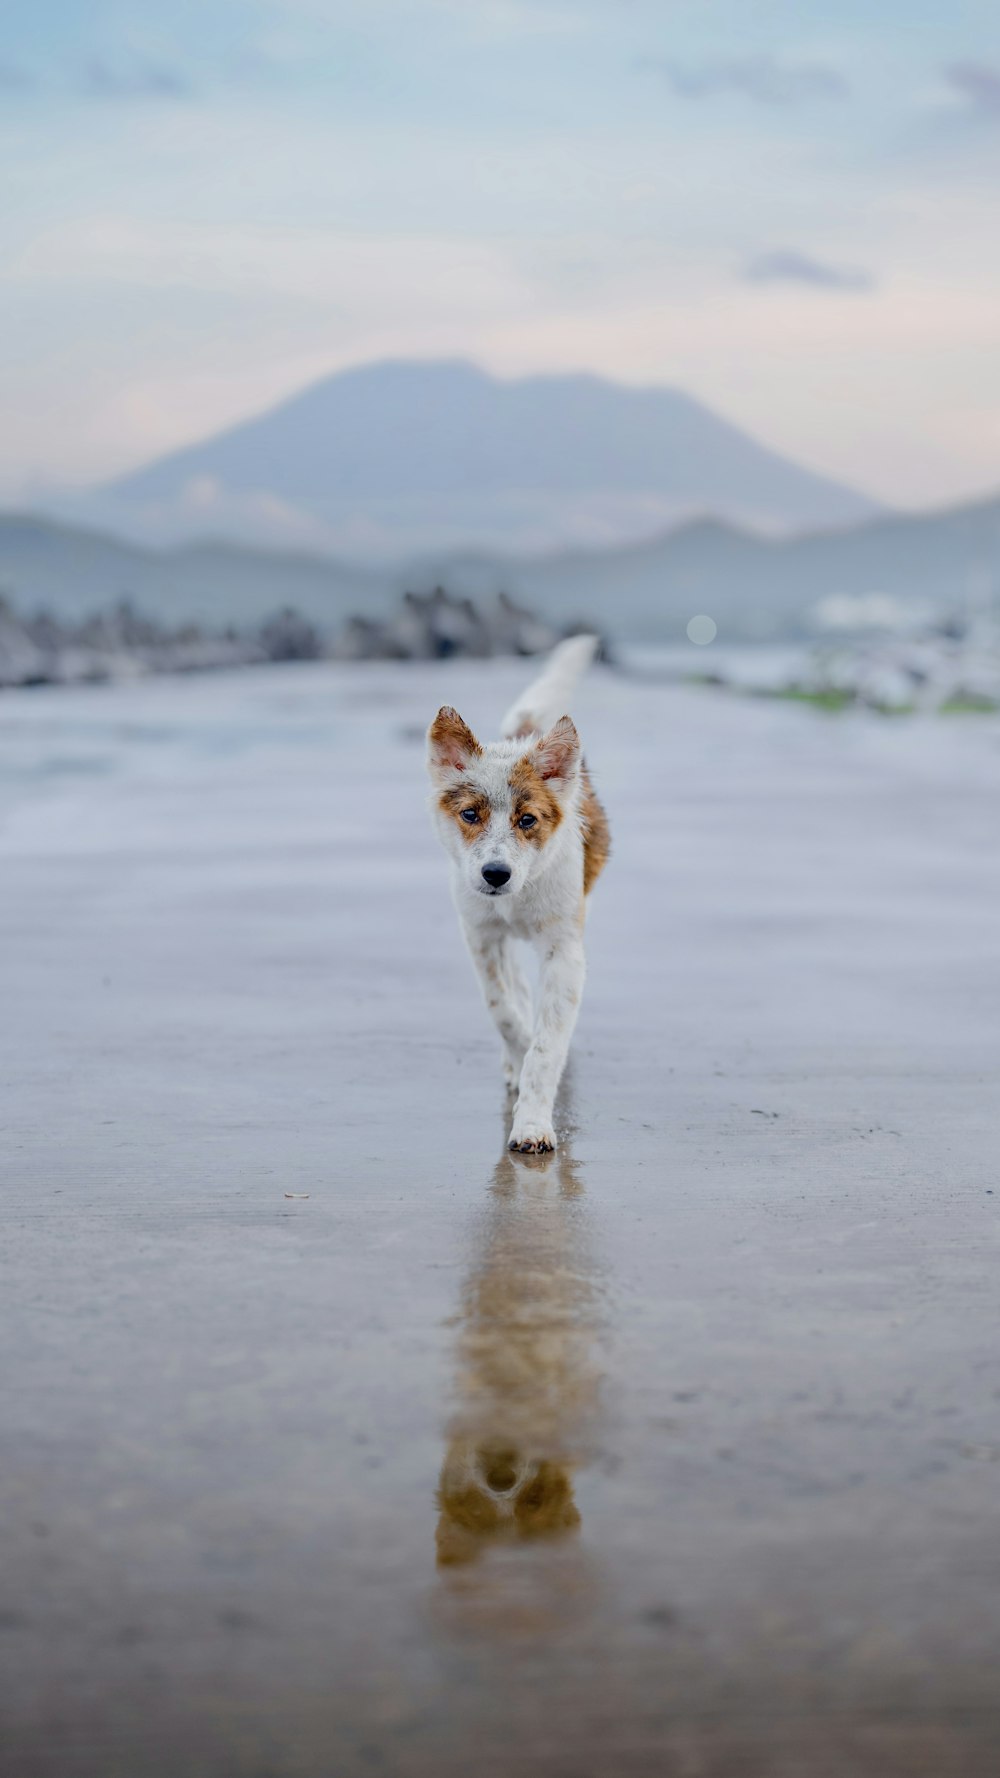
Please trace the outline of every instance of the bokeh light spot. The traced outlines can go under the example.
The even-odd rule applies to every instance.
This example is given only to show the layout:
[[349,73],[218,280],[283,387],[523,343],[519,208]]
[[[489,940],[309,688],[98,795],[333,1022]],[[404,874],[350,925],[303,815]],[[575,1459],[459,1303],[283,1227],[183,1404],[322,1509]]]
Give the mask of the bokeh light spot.
[[708,615],[697,615],[692,617],[688,623],[686,632],[689,639],[692,643],[702,646],[712,643],[717,635],[717,626],[714,620]]

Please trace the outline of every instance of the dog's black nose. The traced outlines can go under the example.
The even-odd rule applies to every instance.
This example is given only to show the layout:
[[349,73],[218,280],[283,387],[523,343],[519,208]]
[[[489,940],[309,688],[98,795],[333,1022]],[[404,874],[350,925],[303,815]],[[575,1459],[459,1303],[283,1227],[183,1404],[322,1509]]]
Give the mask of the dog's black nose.
[[488,865],[482,869],[482,877],[491,888],[498,889],[507,884],[511,876],[510,869],[502,865]]

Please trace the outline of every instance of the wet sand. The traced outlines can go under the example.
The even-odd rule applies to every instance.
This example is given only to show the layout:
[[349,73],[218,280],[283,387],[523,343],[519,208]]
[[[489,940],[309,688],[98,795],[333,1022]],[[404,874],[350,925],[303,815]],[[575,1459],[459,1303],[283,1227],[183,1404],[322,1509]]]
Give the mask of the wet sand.
[[10,1778],[507,1778],[512,1770],[548,1778],[981,1778],[1000,1764],[1000,1426],[997,1103],[1000,1014],[1000,726],[990,719],[882,722],[591,677],[577,705],[591,765],[612,816],[616,856],[593,898],[588,989],[561,1113],[565,1145],[549,1162],[505,1157],[498,1057],[457,932],[424,806],[420,728],[443,698],[488,729],[524,672],[460,665],[395,669],[303,668],[0,700],[0,914],[3,936],[2,1100],[0,1741]]

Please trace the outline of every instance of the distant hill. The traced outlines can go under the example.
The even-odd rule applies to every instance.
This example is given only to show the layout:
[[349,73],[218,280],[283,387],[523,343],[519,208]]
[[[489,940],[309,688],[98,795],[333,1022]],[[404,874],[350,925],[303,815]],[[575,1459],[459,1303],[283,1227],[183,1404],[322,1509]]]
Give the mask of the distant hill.
[[498,380],[466,362],[380,362],[333,375],[260,416],[192,447],[180,450],[98,491],[81,511],[114,529],[162,542],[210,532],[260,543],[312,543],[352,557],[386,560],[429,548],[482,547],[524,551],[570,546],[613,546],[651,536],[678,519],[706,513],[777,531],[854,522],[878,510],[871,500],[776,454],[677,389],[625,387],[585,374]]
[[165,551],[137,545],[96,530],[56,522],[30,514],[0,514],[0,591],[22,609],[48,608],[53,614],[75,620],[126,599],[165,622],[197,621],[214,624],[255,622],[288,604],[333,626],[387,591],[365,569],[320,556],[249,549],[235,544],[201,541]]
[[[1000,497],[966,506],[923,514],[885,516],[853,527],[786,538],[767,538],[711,519],[689,523],[648,544],[606,552],[566,552],[504,565],[505,584],[550,617],[600,616],[610,632],[652,641],[682,640],[689,617],[704,612],[718,623],[721,640],[762,640],[815,635],[821,608],[837,603],[880,600],[912,613],[961,610],[970,596],[1000,597]],[[424,582],[446,575],[450,588],[475,596],[497,584],[497,560],[466,553],[424,563]]]
[[55,614],[74,619],[126,597],[163,622],[255,623],[286,604],[331,630],[353,613],[384,614],[405,587],[423,590],[440,581],[455,593],[483,596],[505,589],[557,623],[589,617],[613,636],[660,642],[681,641],[690,616],[704,613],[716,619],[721,641],[802,637],[815,633],[817,607],[825,601],[881,597],[909,611],[961,609],[971,590],[1000,589],[1000,498],[964,507],[920,515],[884,517],[847,529],[785,539],[766,539],[729,525],[705,521],[683,525],[652,543],[628,549],[507,557],[485,552],[443,553],[380,569],[302,553],[256,551],[222,543],[204,543],[158,552],[30,515],[0,515],[0,588],[24,611],[47,605]]

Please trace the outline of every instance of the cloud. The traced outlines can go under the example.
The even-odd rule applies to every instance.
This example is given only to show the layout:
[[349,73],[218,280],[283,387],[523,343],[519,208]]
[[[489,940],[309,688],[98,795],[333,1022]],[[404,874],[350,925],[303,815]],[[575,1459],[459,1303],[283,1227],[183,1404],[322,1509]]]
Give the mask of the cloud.
[[946,71],[946,77],[952,87],[967,101],[969,105],[981,114],[1000,121],[1000,68],[988,64],[968,61],[951,65]]
[[699,64],[683,66],[660,59],[645,65],[654,67],[678,96],[694,101],[734,92],[763,105],[782,106],[815,100],[843,98],[850,89],[845,77],[833,66],[822,63],[788,63],[770,55],[708,59]]
[[744,266],[742,275],[745,281],[757,283],[798,283],[820,288],[859,292],[872,289],[875,281],[871,274],[859,268],[836,267],[793,249],[774,249],[756,256]]
[[138,99],[169,100],[190,98],[194,91],[187,78],[175,68],[157,64],[144,64],[121,70],[100,59],[92,59],[83,71],[82,82],[86,94],[96,99],[110,101]]

